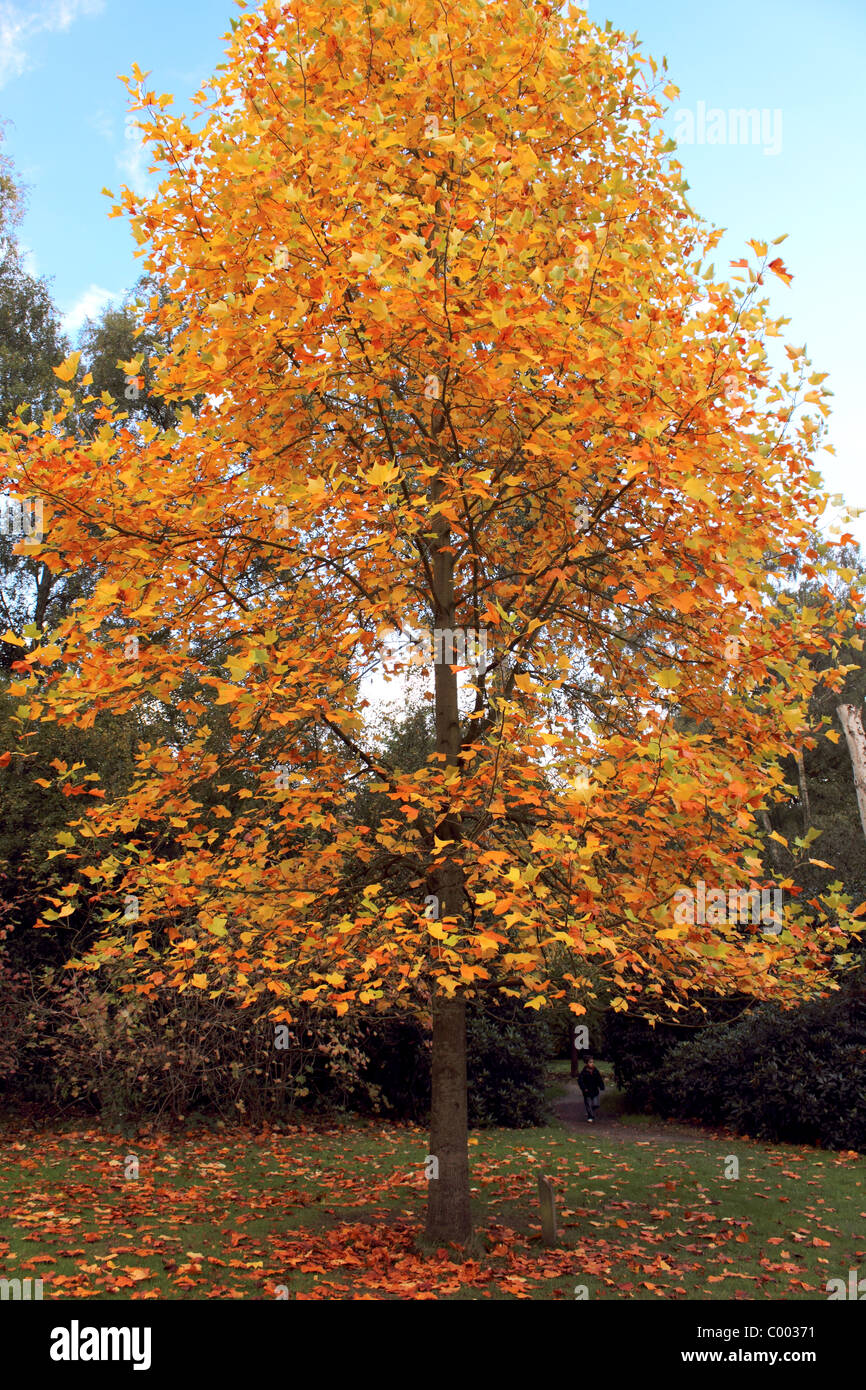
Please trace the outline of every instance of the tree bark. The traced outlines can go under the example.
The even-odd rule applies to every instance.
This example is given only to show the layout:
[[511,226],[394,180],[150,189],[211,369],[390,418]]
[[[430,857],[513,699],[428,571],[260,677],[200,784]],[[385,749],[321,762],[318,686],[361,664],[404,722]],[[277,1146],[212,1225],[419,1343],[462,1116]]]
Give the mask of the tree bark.
[[761,818],[768,837],[767,844],[769,849],[771,860],[775,869],[779,869],[780,865],[777,842],[770,838],[773,828],[769,814],[765,808],[761,808],[760,813]]
[[[464,1244],[472,1234],[469,1182],[465,1000],[440,992],[433,997],[432,1074],[430,1157],[436,1159],[438,1175],[428,1182],[427,1235],[431,1240]],[[450,642],[441,639],[434,658],[434,696],[437,753],[447,766],[459,767],[460,733],[457,674]],[[454,560],[450,548],[450,527],[439,512],[432,519],[435,542],[433,559],[434,611],[435,625],[441,632],[455,630]],[[441,917],[463,917],[463,871],[459,858],[460,818],[449,811],[441,819],[435,830],[439,840],[452,841],[435,879]],[[438,479],[432,490],[434,505],[441,497],[441,485]]]
[[862,827],[866,839],[866,737],[859,708],[850,704],[842,704],[837,707],[837,713],[844,729],[853,768],[855,786]]
[[806,781],[803,754],[799,748],[794,755],[797,768],[799,788],[803,813],[803,833],[807,834],[811,826],[811,818],[810,805]]
[[438,1177],[431,1178],[428,1185],[427,1235],[433,1241],[466,1244],[472,1233],[469,1182],[465,1003],[462,999],[448,999],[439,994],[433,1002],[433,1044],[430,1155],[438,1160]]
[[576,1032],[573,1020],[569,1019],[570,1051],[570,1074],[572,1078],[576,1078],[580,1070],[580,1057],[576,1042]]

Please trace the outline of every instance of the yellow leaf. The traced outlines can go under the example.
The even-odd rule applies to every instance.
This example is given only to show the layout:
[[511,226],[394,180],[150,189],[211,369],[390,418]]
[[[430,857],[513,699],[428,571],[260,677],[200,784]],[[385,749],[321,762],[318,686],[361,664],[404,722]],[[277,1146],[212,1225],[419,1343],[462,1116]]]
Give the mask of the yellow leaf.
[[34,654],[34,660],[42,664],[49,664],[54,661],[59,660],[62,656],[62,650],[58,645],[54,644],[49,645],[38,649]]
[[369,270],[373,264],[379,259],[377,252],[356,252],[351,253],[349,261],[350,267],[364,271]]
[[382,486],[395,480],[399,475],[400,471],[398,466],[394,464],[376,464],[363,475],[365,483],[375,486]]
[[204,989],[208,986],[207,976],[203,973],[197,973],[192,976],[192,985],[197,988]]
[[788,841],[778,833],[775,831],[771,831],[768,838],[769,838],[780,843],[787,848],[788,846]]
[[54,374],[61,380],[65,382],[71,381],[76,373],[81,355],[81,351],[76,351],[67,356],[61,366],[53,368]]
[[675,689],[682,683],[682,674],[676,670],[670,669],[658,672],[654,677],[656,684],[665,689]]
[[414,264],[409,271],[410,276],[415,279],[421,279],[427,272],[434,263],[433,259],[428,256],[425,256]]
[[706,502],[711,503],[715,500],[713,495],[702,481],[696,478],[689,478],[683,484],[683,490],[692,498]]
[[137,377],[144,359],[144,354],[141,353],[127,361],[117,360],[117,366],[128,376],[132,376]]

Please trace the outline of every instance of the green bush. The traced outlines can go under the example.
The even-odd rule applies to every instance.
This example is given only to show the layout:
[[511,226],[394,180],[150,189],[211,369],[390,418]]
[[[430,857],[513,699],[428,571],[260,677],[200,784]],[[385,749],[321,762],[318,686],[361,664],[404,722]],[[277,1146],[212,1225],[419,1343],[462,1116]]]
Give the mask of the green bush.
[[659,1066],[640,1080],[652,1108],[661,1115],[726,1127],[758,1139],[811,1144],[830,1149],[866,1150],[866,1007],[859,996],[841,996],[786,1011],[774,1005],[763,1005],[735,1023],[709,1028],[697,1038],[667,1051]]
[[544,1124],[548,1115],[545,1087],[547,1061],[556,1048],[548,1019],[524,1007],[520,1001],[505,1000],[482,1007],[470,1005],[467,1011],[467,1046],[469,1081],[469,1122],[472,1127],[482,1128],[496,1126],[520,1128]]
[[684,1041],[684,1028],[661,1023],[651,1026],[645,1019],[630,1013],[608,1011],[603,1020],[600,1051],[613,1065],[616,1085],[625,1092],[627,1103],[632,1110],[641,1111],[650,1108],[650,1078],[661,1065],[668,1053]]
[[[470,1001],[467,1010],[467,1052],[469,1124],[475,1128],[498,1126],[520,1128],[543,1124],[549,1114],[545,1098],[547,1061],[555,1047],[548,1020],[523,1007],[521,1001],[505,1000]],[[358,1045],[368,1058],[361,1072],[363,1087],[352,1101],[357,1107],[423,1123],[429,1116],[431,1087],[430,1038],[421,1025],[409,1020],[380,1021],[373,1017],[358,1023]]]

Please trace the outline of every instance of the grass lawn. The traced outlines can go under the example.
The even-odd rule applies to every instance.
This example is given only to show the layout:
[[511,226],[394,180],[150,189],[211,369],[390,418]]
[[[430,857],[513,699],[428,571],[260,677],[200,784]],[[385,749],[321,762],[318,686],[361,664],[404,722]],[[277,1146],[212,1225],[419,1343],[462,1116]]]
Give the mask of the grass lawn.
[[[73,1125],[40,1132],[5,1126],[0,1134],[0,1277],[43,1278],[45,1298],[393,1298],[563,1298],[620,1299],[823,1299],[826,1281],[866,1262],[866,1158],[789,1146],[772,1146],[695,1131],[695,1138],[648,1138],[640,1121],[605,1135],[604,1126],[477,1132],[470,1139],[477,1234],[471,1259],[426,1248],[423,1239],[425,1133],[415,1127],[354,1119],[260,1134],[220,1127],[194,1133],[152,1134],[130,1141]],[[539,1172],[554,1182],[560,1213],[560,1244],[552,1250],[541,1244],[536,1189]],[[727,1155],[739,1158],[739,1179],[725,1178]]]

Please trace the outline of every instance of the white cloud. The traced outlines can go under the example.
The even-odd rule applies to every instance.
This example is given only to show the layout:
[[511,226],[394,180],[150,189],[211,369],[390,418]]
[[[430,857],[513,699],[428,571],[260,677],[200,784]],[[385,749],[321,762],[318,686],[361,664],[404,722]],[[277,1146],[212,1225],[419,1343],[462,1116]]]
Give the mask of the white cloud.
[[30,0],[29,4],[15,3],[11,0],[0,0],[0,86],[24,73],[31,66],[28,49],[34,38],[43,33],[65,31],[81,16],[95,15],[103,9],[104,0],[40,0]]
[[64,313],[62,319],[64,331],[73,341],[87,318],[96,318],[102,309],[112,301],[121,299],[123,295],[92,283],[87,290],[82,293],[69,310]]
[[17,242],[21,265],[26,273],[34,278],[38,278],[40,274],[37,258],[33,249],[29,244],[19,238]]
[[[149,196],[156,192],[157,184],[155,176],[148,173],[148,167],[152,157],[150,148],[145,145],[142,132],[137,123],[143,117],[141,112],[126,114],[123,122],[121,146],[114,160],[116,168],[123,175],[125,183],[138,195]],[[100,109],[87,116],[87,122],[107,144],[117,144],[118,128],[117,119],[104,109]]]
[[87,123],[108,143],[113,143],[115,138],[115,126],[111,115],[101,108],[87,117]]
[[153,157],[151,148],[144,143],[144,136],[137,123],[142,117],[142,113],[128,113],[124,123],[124,144],[123,151],[116,159],[117,168],[125,175],[128,186],[136,193],[147,196],[152,195],[156,190],[158,181],[156,176],[148,173],[148,167]]

